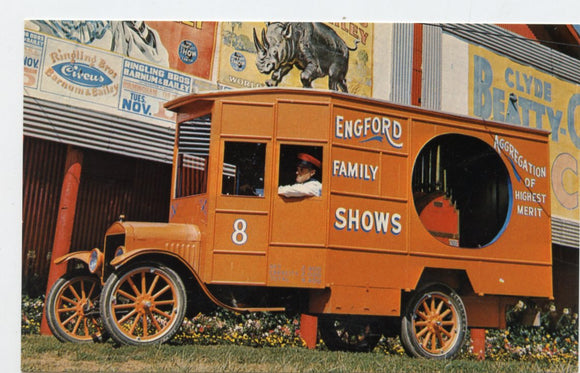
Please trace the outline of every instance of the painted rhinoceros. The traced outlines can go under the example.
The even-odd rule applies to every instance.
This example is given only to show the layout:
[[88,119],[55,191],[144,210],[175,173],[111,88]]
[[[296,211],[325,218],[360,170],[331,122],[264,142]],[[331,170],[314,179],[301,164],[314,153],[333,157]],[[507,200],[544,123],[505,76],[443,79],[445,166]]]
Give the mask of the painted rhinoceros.
[[259,71],[264,74],[272,73],[271,78],[266,81],[266,86],[277,86],[285,75],[295,66],[302,71],[300,75],[301,81],[304,88],[311,88],[312,81],[325,76],[329,76],[328,89],[347,92],[346,76],[348,69],[349,51],[356,51],[357,40],[354,48],[349,48],[333,29],[322,23],[290,23],[274,22],[267,24],[267,29],[262,29],[260,41],[254,28],[253,34],[255,46],[258,54],[256,65]]

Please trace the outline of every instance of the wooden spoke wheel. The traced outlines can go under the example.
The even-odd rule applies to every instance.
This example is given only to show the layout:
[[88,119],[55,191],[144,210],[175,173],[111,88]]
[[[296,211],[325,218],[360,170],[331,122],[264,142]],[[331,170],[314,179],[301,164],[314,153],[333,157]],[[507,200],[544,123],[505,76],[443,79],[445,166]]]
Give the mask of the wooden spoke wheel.
[[324,315],[319,317],[319,329],[323,340],[328,348],[333,351],[341,351],[368,352],[373,350],[376,346],[381,337],[380,324],[377,318],[357,316],[348,316]]
[[103,323],[113,339],[119,343],[133,345],[140,345],[165,342],[173,337],[183,322],[186,308],[186,292],[181,279],[174,271],[158,263],[139,263],[115,272],[108,278],[103,289],[103,300],[101,308],[101,312]]
[[454,291],[443,285],[432,285],[417,292],[408,303],[406,313],[401,326],[401,341],[407,353],[412,356],[439,359],[447,359],[455,357],[463,345],[466,339],[467,321],[465,308],[461,299]]
[[48,295],[46,305],[46,318],[49,327],[54,336],[62,342],[85,343],[103,340],[103,331],[98,308],[99,299],[101,292],[100,280],[96,276],[68,274],[58,279],[51,288]]

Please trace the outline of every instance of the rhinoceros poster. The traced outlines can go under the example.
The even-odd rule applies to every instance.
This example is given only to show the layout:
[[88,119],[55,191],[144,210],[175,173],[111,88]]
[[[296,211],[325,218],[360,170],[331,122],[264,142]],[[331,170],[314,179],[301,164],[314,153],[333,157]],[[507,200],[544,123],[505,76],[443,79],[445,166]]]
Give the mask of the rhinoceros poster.
[[364,23],[251,22],[223,22],[221,33],[220,66],[218,82],[223,86],[248,88],[268,86],[299,87],[336,90],[366,96],[372,96],[372,55],[373,25]]

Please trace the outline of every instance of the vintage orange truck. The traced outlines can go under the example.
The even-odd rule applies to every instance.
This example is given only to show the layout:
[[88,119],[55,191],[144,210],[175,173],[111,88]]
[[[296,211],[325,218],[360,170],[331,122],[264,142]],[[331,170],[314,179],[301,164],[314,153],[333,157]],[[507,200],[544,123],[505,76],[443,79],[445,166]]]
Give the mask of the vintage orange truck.
[[[84,263],[84,271],[67,274],[55,283],[47,298],[47,318],[53,334],[62,341],[92,341],[105,332],[118,342],[135,345],[166,342],[176,333],[186,315],[194,315],[214,305],[238,311],[281,311],[317,315],[320,334],[330,349],[367,350],[374,347],[382,334],[399,335],[408,354],[430,358],[452,358],[465,343],[467,327],[504,328],[506,307],[522,298],[552,299],[552,265],[550,235],[549,135],[546,131],[518,127],[329,91],[272,88],[192,94],[166,103],[166,108],[177,113],[169,223],[117,221],[106,231],[104,247],[86,251],[76,251],[55,260],[59,263]],[[316,193],[283,192],[308,173]]]

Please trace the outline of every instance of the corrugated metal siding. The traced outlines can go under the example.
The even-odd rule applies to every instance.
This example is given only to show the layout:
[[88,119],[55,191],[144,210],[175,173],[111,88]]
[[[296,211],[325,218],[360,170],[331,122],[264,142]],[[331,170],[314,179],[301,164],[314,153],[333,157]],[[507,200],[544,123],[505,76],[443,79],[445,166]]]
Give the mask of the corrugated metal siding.
[[393,30],[393,63],[392,94],[391,100],[394,102],[407,105],[411,104],[412,72],[413,40],[413,24],[405,24],[399,23],[394,25]]
[[487,24],[441,24],[437,26],[442,28],[443,31],[462,38],[473,43],[487,48],[501,54],[508,56],[513,59],[524,64],[535,67],[548,73],[575,83],[580,83],[580,61],[569,56],[549,48],[545,46],[504,29],[495,25]]
[[60,103],[24,96],[24,135],[97,150],[167,163],[172,163],[174,135],[174,129],[123,118],[87,109],[69,106]]
[[436,110],[441,110],[441,95],[442,45],[441,28],[428,25],[424,25],[423,32],[423,79],[422,106],[429,109]]
[[67,150],[66,145],[25,137],[23,145],[23,187],[22,224],[22,265],[23,289],[28,289],[28,292],[39,295],[45,293],[45,283],[50,263],[48,255],[51,251],[53,243],[55,231]]
[[171,175],[171,165],[134,159],[96,151],[86,150],[84,154],[83,169],[75,218],[73,235],[71,241],[71,251],[84,250],[89,250],[95,247],[102,247],[105,230],[122,214],[129,220],[135,221],[168,222]]
[[552,242],[559,245],[571,247],[578,248],[580,247],[580,225],[578,222],[552,217],[551,221],[552,223]]
[[[82,149],[84,156],[71,245],[71,251],[86,250],[96,247],[102,247],[104,234],[109,225],[123,213],[129,219],[134,220],[168,222],[171,175],[171,164],[141,160],[93,150]],[[67,150],[67,145],[25,136],[23,151],[23,198],[22,259],[23,289],[27,294],[35,296],[44,294],[49,270],[50,258],[55,232]]]
[[209,149],[211,126],[211,115],[207,115],[196,119],[181,123],[179,129],[180,127],[179,141],[180,139],[179,147],[182,152],[191,154],[202,157],[209,155]]

